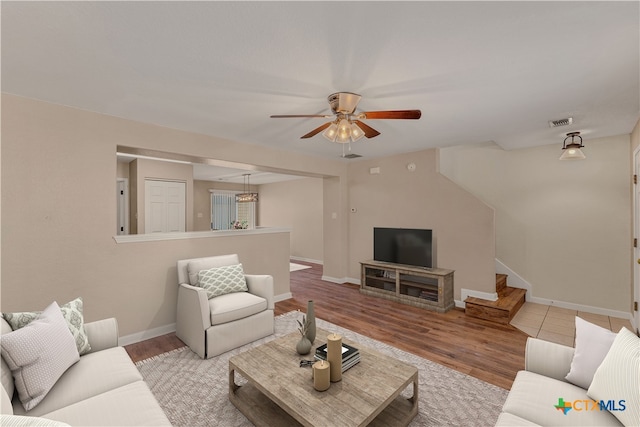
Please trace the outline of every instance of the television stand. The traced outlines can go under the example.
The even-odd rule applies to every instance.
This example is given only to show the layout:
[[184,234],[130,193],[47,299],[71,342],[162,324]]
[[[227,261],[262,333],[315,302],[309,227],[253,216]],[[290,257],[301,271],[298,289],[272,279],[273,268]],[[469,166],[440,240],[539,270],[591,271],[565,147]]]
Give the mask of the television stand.
[[454,270],[414,266],[369,260],[361,263],[361,279],[360,292],[364,294],[379,297],[398,302],[443,313],[454,307],[453,288],[453,280]]

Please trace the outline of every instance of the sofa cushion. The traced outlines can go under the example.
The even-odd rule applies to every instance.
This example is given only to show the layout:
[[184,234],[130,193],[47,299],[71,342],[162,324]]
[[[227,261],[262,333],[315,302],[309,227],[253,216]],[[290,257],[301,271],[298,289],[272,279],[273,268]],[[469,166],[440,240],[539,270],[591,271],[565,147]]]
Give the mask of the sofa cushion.
[[169,421],[146,384],[141,380],[136,382],[112,389],[95,396],[75,403],[45,415],[48,418],[64,422],[70,425],[87,427],[92,426],[171,426]]
[[[587,396],[586,390],[572,384],[527,371],[519,371],[503,407],[503,411],[524,419],[539,425],[568,426],[621,426],[616,418],[607,411],[600,411],[598,405],[593,403],[592,399]],[[570,404],[572,408],[565,411],[558,407],[561,402]]]
[[199,271],[198,276],[198,285],[206,290],[208,299],[227,294],[237,292],[244,292],[248,291],[247,284],[244,275],[242,264],[217,267]]
[[609,350],[616,336],[616,334],[607,329],[601,327],[586,321],[576,316],[575,321],[576,328],[575,349],[570,371],[565,378],[570,382],[585,389],[589,388],[596,370],[601,364]]
[[640,426],[640,338],[623,327],[619,332],[604,360],[596,372],[587,393],[591,398],[608,402],[613,401],[618,410],[611,409],[614,416],[625,426]]
[[263,311],[267,309],[267,301],[263,298],[257,296],[247,292],[238,292],[219,296],[209,300],[209,304],[211,320],[211,325],[216,325],[225,323],[244,318]]
[[52,419],[34,417],[13,415],[1,414],[0,417],[0,425],[3,427],[69,427],[69,424],[58,421],[50,420]]
[[[0,389],[0,414],[13,414],[12,397],[7,392],[6,388],[3,385]],[[3,368],[4,370],[4,365]]]
[[53,302],[33,321],[26,326],[3,336],[1,341],[2,355],[13,375],[20,400],[26,409],[30,410],[40,403],[64,372],[80,358],[73,338],[64,319],[57,303]]
[[[79,297],[59,307],[67,323],[70,331],[74,337],[79,354],[82,355],[90,351],[91,349],[86,331],[84,326],[83,309],[83,299]],[[38,310],[34,312],[3,313],[3,317],[7,320],[13,330],[19,329],[25,326],[37,318],[40,313]]]
[[132,362],[125,349],[121,347],[115,347],[82,356],[79,361],[65,372],[47,396],[38,406],[27,413],[21,404],[14,405],[14,412],[20,415],[43,416],[51,412],[67,406],[79,401],[87,399],[118,387],[142,380],[142,376]]

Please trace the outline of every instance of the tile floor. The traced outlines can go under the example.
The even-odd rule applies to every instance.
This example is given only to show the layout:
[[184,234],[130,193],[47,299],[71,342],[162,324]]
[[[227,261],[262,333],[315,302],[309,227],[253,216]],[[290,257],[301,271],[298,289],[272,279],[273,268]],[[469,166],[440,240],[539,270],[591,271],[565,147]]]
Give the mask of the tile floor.
[[575,316],[578,316],[589,322],[617,332],[624,326],[631,330],[633,330],[629,320],[584,312],[552,306],[526,302],[514,317],[510,323],[530,336],[574,347],[575,329]]

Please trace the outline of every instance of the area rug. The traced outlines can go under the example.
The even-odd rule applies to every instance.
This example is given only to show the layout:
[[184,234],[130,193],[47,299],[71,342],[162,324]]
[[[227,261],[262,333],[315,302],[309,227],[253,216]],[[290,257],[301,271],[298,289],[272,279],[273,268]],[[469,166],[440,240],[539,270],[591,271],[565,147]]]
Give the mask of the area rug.
[[[297,319],[301,319],[301,313],[293,311],[276,317],[274,335],[257,341],[208,360],[203,360],[186,347],[139,362],[136,365],[173,426],[237,426],[248,427],[253,425],[233,405],[228,398],[228,362],[230,357],[297,330]],[[419,371],[419,412],[409,426],[494,426],[508,392],[503,389],[346,329],[317,318],[317,326],[326,330],[334,331],[353,341],[418,367]],[[410,397],[412,392],[410,387],[402,393]]]
[[290,262],[290,272],[302,270],[311,268],[311,266],[304,265]]

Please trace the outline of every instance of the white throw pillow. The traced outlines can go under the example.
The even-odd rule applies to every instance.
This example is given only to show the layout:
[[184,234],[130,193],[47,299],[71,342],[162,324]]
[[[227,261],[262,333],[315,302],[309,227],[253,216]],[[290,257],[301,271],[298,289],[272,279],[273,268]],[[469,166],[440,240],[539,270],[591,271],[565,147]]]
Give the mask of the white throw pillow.
[[610,405],[610,411],[624,426],[640,426],[640,338],[627,329],[623,327],[617,335],[609,352],[595,374],[592,382],[587,392],[588,396],[597,401],[604,401],[605,404],[613,402],[617,410],[613,410],[614,406]]
[[609,330],[576,317],[575,319],[576,329],[575,350],[571,365],[570,371],[564,379],[584,389],[588,389],[592,381],[594,374],[604,359],[616,337],[615,333]]
[[22,328],[2,336],[1,345],[1,353],[13,375],[20,400],[27,411],[32,409],[41,402],[57,381],[67,369],[79,360],[79,356],[75,341],[70,331],[57,303],[53,302],[40,314],[38,318]]
[[218,267],[200,271],[198,274],[198,285],[206,290],[208,299],[225,294],[237,292],[246,292],[248,289],[244,275],[242,264],[237,264],[228,266]]

